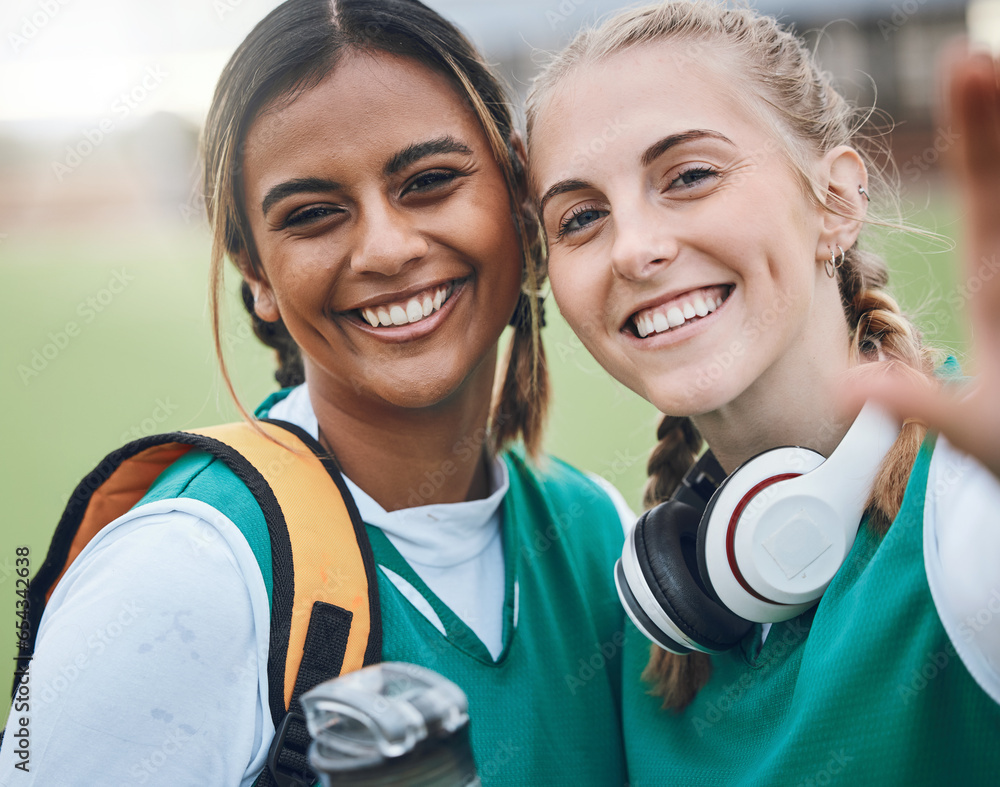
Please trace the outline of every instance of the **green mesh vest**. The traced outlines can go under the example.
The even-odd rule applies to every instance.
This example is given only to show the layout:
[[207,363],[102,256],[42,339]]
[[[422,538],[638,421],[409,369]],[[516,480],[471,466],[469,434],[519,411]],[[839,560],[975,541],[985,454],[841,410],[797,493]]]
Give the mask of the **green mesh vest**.
[[368,527],[376,562],[403,577],[426,598],[448,631],[445,637],[411,605],[381,571],[378,578],[383,622],[383,659],[420,663],[456,682],[468,694],[473,748],[483,786],[540,787],[559,785],[614,787],[626,783],[619,717],[623,614],[614,588],[612,570],[622,546],[620,519],[610,500],[592,481],[554,459],[547,460],[542,472],[528,467],[519,455],[505,454],[511,485],[502,507],[506,583],[502,653],[495,663],[474,633],[431,592],[377,528]]
[[922,543],[924,497],[933,443],[928,439],[917,457],[899,514],[884,539],[875,538],[863,524],[847,560],[816,607],[794,620],[774,625],[762,645],[759,625],[737,649],[713,658],[712,679],[683,712],[664,711],[639,677],[649,655],[649,643],[629,622],[626,634],[624,684],[624,731],[632,787],[652,785],[874,785],[1000,785],[1000,709],[976,684],[956,653],[939,620],[926,580]]
[[[557,459],[546,459],[542,470],[528,466],[520,454],[504,454],[511,486],[502,504],[502,529],[506,579],[503,638],[504,648],[496,663],[474,633],[428,589],[379,529],[367,527],[376,562],[402,576],[426,598],[446,627],[447,638],[407,601],[381,571],[377,570],[382,632],[382,660],[414,662],[437,671],[462,687],[469,699],[473,750],[483,787],[563,785],[612,787],[626,783],[620,720],[623,615],[613,583],[613,567],[624,542],[620,518],[612,502],[597,485]],[[260,561],[270,597],[272,588],[266,526],[255,498],[227,467],[200,452],[192,452],[162,477],[145,501],[183,494],[214,504],[237,522]],[[263,404],[256,414],[265,417],[276,396]],[[197,473],[201,484],[193,487],[189,479]]]

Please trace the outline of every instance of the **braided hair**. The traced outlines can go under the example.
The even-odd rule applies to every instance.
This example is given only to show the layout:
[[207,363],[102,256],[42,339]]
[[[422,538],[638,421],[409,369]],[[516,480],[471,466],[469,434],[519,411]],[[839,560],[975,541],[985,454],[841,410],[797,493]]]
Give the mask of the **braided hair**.
[[[686,45],[691,53],[701,55],[704,48],[723,47],[740,60],[742,80],[750,97],[748,108],[774,131],[809,196],[819,205],[840,215],[849,215],[850,205],[843,201],[831,208],[822,203],[808,175],[808,162],[840,145],[858,148],[872,176],[869,185],[872,200],[893,189],[879,178],[870,150],[878,146],[858,133],[869,115],[854,108],[836,91],[829,75],[821,71],[802,41],[773,19],[746,8],[730,8],[712,3],[676,0],[625,11],[594,29],[583,31],[538,76],[529,95],[527,115],[529,135],[545,101],[560,80],[575,67],[645,43],[669,41]],[[933,355],[922,343],[921,336],[885,289],[888,278],[887,265],[877,256],[853,244],[836,270],[843,308],[851,334],[853,361],[866,367],[891,368],[928,379],[933,372]],[[650,507],[669,498],[705,445],[690,418],[665,415],[657,431],[658,442],[649,459],[644,505]],[[925,432],[922,424],[906,423],[879,470],[867,505],[868,527],[884,535],[899,510],[906,484]],[[687,706],[709,679],[712,664],[707,654],[676,655],[653,646],[643,678],[652,684],[652,693],[663,698],[663,706],[679,710]]]

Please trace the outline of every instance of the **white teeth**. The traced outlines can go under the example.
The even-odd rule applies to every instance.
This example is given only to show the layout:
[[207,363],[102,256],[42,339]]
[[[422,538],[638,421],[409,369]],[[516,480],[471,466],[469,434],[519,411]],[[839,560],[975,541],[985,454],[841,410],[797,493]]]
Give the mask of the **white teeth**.
[[401,325],[409,323],[409,319],[406,312],[402,307],[397,305],[391,307],[389,313],[391,320],[394,325]]
[[648,309],[633,317],[633,323],[637,335],[642,338],[678,327],[695,318],[701,318],[716,310],[724,301],[724,296],[707,296],[701,292],[693,294],[692,300],[669,307],[665,312]]
[[412,298],[404,303],[373,307],[366,307],[359,310],[362,318],[374,327],[385,326],[396,326],[410,324],[421,320],[429,316],[439,309],[449,297],[452,291],[452,285],[438,287],[433,293],[427,292],[420,296]]
[[669,327],[677,327],[681,325],[685,322],[685,318],[681,309],[672,306],[668,311],[666,316]]

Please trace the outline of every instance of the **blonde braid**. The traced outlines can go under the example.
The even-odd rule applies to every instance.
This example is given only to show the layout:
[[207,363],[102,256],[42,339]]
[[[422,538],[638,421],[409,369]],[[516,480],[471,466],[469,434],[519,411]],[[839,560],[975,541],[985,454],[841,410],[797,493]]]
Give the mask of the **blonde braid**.
[[[902,313],[897,303],[887,292],[877,289],[864,289],[853,298],[848,315],[856,318],[851,350],[862,374],[874,372],[911,375],[929,383],[933,376],[935,353],[923,344],[918,330]],[[898,514],[913,465],[926,433],[926,427],[915,421],[907,421],[879,469],[867,505],[870,529],[883,536]]]
[[666,415],[661,421],[657,431],[657,444],[651,452],[647,465],[648,479],[644,490],[643,505],[648,509],[668,499],[680,483],[686,473],[694,463],[703,448],[703,440],[690,418]]
[[[648,509],[668,499],[678,486],[704,447],[703,439],[690,418],[665,415],[660,423],[657,432],[658,442],[652,451],[647,465],[648,479],[644,492],[643,505]],[[687,706],[707,682],[711,674],[711,660],[707,654],[699,653],[681,655],[668,652],[651,644],[649,661],[642,675],[643,680],[652,684],[650,694],[663,697],[663,707],[680,710]]]
[[641,675],[642,680],[652,685],[649,691],[650,695],[662,697],[662,708],[681,711],[691,703],[697,694],[707,683],[711,675],[712,669],[711,659],[708,654],[699,652],[681,655],[664,650],[655,645],[651,645],[649,662]]
[[[572,69],[638,45],[662,41],[679,42],[672,55],[693,64],[706,60],[705,47],[727,52],[739,59],[740,79],[747,98],[745,105],[775,134],[811,198],[831,212],[850,216],[850,204],[828,206],[809,176],[809,162],[840,145],[851,145],[863,156],[869,174],[868,191],[874,201],[885,191],[891,202],[892,182],[882,183],[875,156],[889,156],[876,139],[865,139],[858,132],[874,111],[860,112],[843,99],[802,41],[775,20],[751,10],[688,0],[677,0],[624,11],[595,29],[583,32],[537,77],[526,101],[530,150],[533,129],[549,95]],[[838,271],[842,302],[848,324],[853,327],[853,352],[862,372],[896,368],[929,380],[933,369],[932,354],[921,345],[920,335],[884,290],[888,276],[884,261],[853,246]],[[906,424],[879,471],[869,503],[870,527],[883,534],[898,512],[910,472],[925,431],[919,423]],[[711,665],[707,654],[675,655],[653,647],[643,678],[654,684],[651,693],[664,698],[664,707],[680,709],[688,705],[709,677]],[[679,418],[665,418],[658,431],[659,443],[651,456],[645,501],[647,505],[669,497],[701,443]]]

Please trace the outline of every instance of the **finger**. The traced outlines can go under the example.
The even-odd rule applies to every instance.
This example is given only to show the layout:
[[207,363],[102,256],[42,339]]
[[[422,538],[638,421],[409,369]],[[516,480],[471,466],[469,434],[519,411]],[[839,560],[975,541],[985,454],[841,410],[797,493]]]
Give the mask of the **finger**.
[[998,62],[986,53],[959,54],[952,52],[949,84],[951,122],[957,141],[952,161],[962,187],[967,219],[964,291],[976,294],[968,305],[979,355],[994,358],[1000,348],[1000,272],[1000,81],[998,77]]
[[957,393],[944,389],[935,388],[901,377],[883,377],[858,380],[847,394],[857,408],[865,401],[875,401],[902,421],[911,420],[919,421],[932,431],[942,434],[958,449],[976,458],[1000,478],[1000,445],[995,437],[1000,431],[1000,421],[984,387],[980,384],[974,389],[963,389]]
[[968,178],[979,186],[989,188],[992,195],[1000,193],[996,175],[1000,173],[1000,160],[995,156],[1000,146],[1000,93],[997,82],[997,62],[989,55],[982,52],[974,52],[954,62],[950,79],[951,113],[958,135],[958,149],[961,155],[957,162],[963,178]]
[[916,419],[935,430],[953,429],[955,425],[955,401],[952,396],[928,385],[908,378],[891,376],[859,380],[852,385],[848,394],[849,399],[857,406],[866,401],[875,401],[901,420]]

